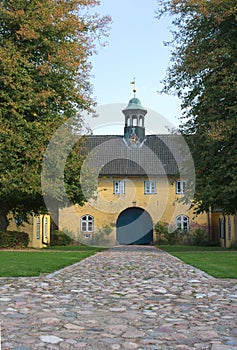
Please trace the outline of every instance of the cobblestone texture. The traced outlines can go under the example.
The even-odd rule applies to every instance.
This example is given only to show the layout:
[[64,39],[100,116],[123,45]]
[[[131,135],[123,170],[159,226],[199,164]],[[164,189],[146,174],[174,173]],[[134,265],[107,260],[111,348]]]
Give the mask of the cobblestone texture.
[[189,350],[193,349],[228,350],[237,350],[237,281],[216,279],[153,247],[143,247],[130,246],[115,248],[99,253],[76,264],[54,273],[36,278],[0,278],[0,303],[2,334],[2,350],[67,349],[99,350],[108,349],[118,350],[123,349],[152,349]]

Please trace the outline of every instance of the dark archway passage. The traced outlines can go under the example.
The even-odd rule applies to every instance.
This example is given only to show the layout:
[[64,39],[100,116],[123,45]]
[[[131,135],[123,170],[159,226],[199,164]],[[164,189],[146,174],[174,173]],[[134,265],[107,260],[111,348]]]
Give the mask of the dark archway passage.
[[133,208],[128,208],[121,212],[117,220],[116,225],[116,239],[119,244],[134,244],[143,245],[150,244],[153,240],[153,223],[151,218],[149,214],[143,209],[136,207],[131,207]]

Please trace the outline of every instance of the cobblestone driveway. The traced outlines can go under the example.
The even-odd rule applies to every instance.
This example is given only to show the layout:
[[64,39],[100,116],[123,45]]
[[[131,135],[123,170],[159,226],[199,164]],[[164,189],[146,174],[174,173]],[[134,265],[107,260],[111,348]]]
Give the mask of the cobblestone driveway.
[[2,333],[2,350],[12,349],[17,350],[46,349],[84,349],[88,350],[119,349],[171,349],[182,349],[237,350],[237,281],[215,279],[183,263],[177,259],[152,247],[141,247],[130,246],[115,248],[105,251],[55,273],[37,278],[0,278],[0,302]]

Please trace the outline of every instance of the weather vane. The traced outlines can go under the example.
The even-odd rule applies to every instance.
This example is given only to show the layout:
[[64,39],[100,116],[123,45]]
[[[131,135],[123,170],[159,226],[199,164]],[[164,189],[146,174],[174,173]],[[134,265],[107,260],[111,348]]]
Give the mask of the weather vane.
[[137,92],[136,87],[135,77],[134,77],[132,82],[130,84],[134,85],[133,86],[133,89],[134,97],[136,97],[136,90]]

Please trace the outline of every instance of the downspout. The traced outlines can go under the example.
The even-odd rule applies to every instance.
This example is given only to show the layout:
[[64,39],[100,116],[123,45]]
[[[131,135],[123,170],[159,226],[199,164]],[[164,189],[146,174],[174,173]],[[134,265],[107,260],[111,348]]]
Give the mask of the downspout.
[[211,213],[211,209],[209,208],[207,212],[208,229],[208,241],[210,244],[211,230],[211,219],[210,217]]

